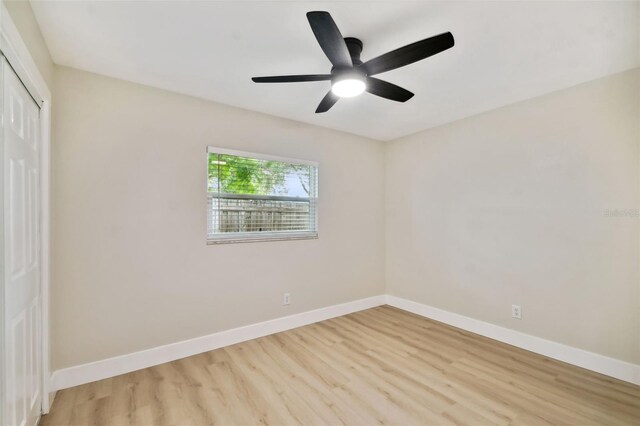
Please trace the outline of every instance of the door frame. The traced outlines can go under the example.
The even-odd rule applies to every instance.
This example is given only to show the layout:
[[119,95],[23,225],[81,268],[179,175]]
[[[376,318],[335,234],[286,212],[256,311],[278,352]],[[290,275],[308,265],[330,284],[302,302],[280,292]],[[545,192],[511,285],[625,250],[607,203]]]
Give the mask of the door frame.
[[[40,137],[41,141],[40,156],[40,233],[39,244],[41,268],[40,274],[41,314],[42,381],[41,386],[42,404],[41,411],[46,414],[49,410],[53,398],[49,395],[50,383],[49,360],[50,354],[49,323],[50,251],[50,163],[51,103],[52,97],[49,88],[41,74],[20,34],[10,16],[3,0],[0,0],[0,51],[5,57],[35,101],[40,107]],[[4,313],[0,318],[0,333],[4,334]],[[0,280],[4,280],[3,273]],[[5,302],[2,298],[2,307]]]

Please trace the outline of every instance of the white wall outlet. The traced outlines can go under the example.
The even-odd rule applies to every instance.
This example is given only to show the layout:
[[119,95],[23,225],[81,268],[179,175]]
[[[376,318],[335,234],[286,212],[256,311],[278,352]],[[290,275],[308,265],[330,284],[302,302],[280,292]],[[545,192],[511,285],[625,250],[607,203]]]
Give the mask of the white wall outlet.
[[283,300],[283,305],[289,305],[290,303],[290,293],[284,293]]
[[521,319],[522,317],[521,305],[512,305],[511,312],[512,310],[512,317],[516,319]]

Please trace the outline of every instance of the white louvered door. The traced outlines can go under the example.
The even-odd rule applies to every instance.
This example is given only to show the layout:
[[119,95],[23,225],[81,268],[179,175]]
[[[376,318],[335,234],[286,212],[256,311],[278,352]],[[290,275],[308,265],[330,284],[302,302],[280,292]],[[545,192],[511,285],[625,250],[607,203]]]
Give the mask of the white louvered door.
[[2,414],[4,418],[2,424],[10,425],[31,426],[37,424],[41,409],[42,358],[40,316],[41,312],[39,244],[39,148],[39,109],[13,70],[2,56],[2,166],[3,180],[4,276],[4,342],[3,347],[4,381]]

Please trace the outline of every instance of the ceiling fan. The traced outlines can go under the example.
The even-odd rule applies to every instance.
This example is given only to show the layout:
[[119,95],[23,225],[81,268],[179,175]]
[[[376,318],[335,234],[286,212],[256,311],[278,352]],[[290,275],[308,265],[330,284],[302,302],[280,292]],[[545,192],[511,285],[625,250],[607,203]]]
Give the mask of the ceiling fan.
[[405,66],[441,52],[454,46],[454,37],[449,31],[405,46],[379,56],[364,63],[359,59],[364,45],[359,39],[350,37],[344,39],[337,26],[329,13],[324,11],[307,12],[307,18],[317,40],[325,54],[333,65],[330,74],[293,75],[260,77],[253,77],[252,80],[257,83],[280,83],[326,81],[331,81],[331,89],[321,101],[315,112],[322,113],[327,111],[342,97],[354,97],[366,91],[377,96],[399,102],[405,102],[415,95],[411,92],[391,83],[373,77],[371,76]]

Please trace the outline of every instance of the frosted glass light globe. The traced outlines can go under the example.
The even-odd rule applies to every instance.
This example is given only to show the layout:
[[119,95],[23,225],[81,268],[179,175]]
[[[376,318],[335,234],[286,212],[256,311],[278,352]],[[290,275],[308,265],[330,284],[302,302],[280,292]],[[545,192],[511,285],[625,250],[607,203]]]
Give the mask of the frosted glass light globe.
[[360,79],[356,78],[346,78],[334,82],[332,85],[331,90],[336,96],[343,97],[354,97],[359,95],[365,91],[366,86],[364,81]]

